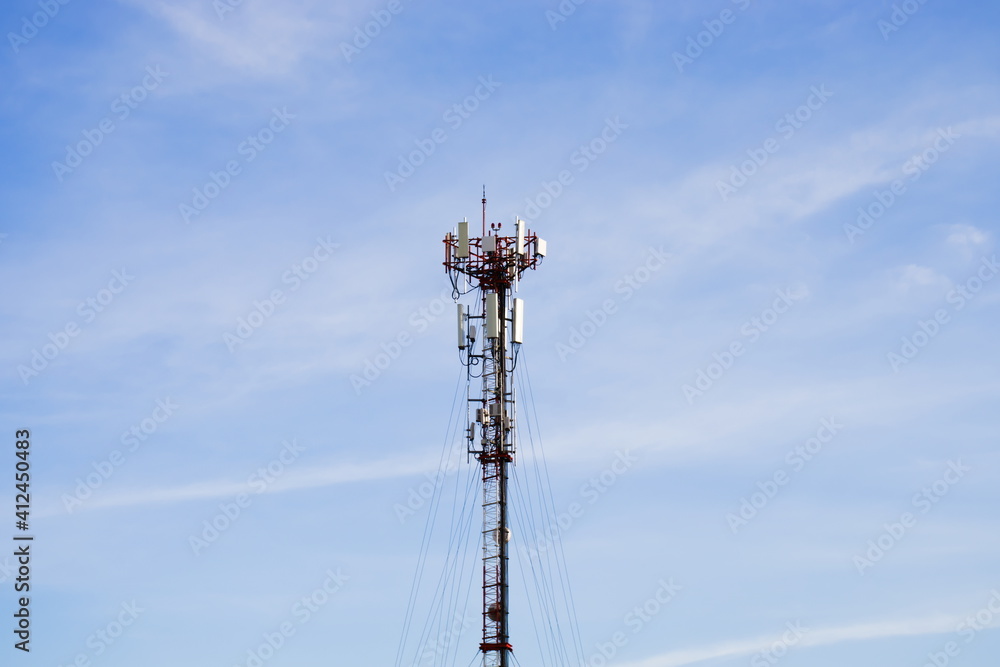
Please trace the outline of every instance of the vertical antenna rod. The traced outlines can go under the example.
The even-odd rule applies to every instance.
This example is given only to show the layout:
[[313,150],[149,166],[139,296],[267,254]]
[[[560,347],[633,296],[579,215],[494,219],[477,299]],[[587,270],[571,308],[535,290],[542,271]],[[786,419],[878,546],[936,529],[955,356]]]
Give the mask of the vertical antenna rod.
[[[483,198],[483,232],[480,238],[468,238],[468,223],[459,223],[458,232],[445,235],[445,267],[459,297],[458,274],[467,276],[472,289],[479,289],[480,314],[473,314],[463,307],[458,308],[460,340],[459,348],[469,376],[483,378],[480,396],[469,396],[470,422],[467,427],[468,453],[475,455],[482,468],[483,496],[482,548],[483,552],[483,635],[480,649],[483,654],[483,667],[508,667],[512,648],[508,630],[508,544],[510,537],[508,514],[508,466],[515,462],[515,398],[511,378],[518,349],[523,337],[523,300],[512,298],[512,289],[526,270],[537,268],[546,251],[545,242],[530,232],[519,218],[515,223],[515,236],[502,236],[500,223],[492,223],[488,234],[486,227],[486,202],[484,185]],[[480,320],[481,347],[476,351],[476,325],[466,326],[468,320]],[[482,367],[473,373],[474,366]]]

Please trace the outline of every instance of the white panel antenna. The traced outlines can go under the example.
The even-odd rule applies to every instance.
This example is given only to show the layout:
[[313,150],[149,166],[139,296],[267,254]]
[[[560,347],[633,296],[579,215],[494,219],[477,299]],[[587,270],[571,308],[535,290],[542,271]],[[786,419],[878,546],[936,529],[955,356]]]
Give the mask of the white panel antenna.
[[469,236],[468,221],[458,222],[458,245],[455,257],[461,259],[469,257]]
[[519,344],[523,342],[523,306],[524,300],[516,297],[513,301],[512,324],[512,342]]
[[486,296],[486,338],[491,339],[495,339],[499,338],[499,333],[498,302],[496,293],[488,293]]

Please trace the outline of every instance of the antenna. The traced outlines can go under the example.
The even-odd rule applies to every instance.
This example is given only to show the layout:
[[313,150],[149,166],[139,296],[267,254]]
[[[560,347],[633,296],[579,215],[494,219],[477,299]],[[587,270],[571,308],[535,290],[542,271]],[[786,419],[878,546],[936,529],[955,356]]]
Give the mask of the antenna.
[[458,346],[461,351],[466,348],[468,337],[466,331],[465,306],[460,303],[457,306],[458,328]]
[[468,223],[466,219],[465,221],[458,223],[458,244],[455,253],[455,257],[459,259],[465,259],[469,257],[469,242]]
[[[545,243],[527,229],[524,221],[517,218],[515,236],[502,236],[499,224],[491,225],[491,234],[486,230],[486,198],[484,185],[482,237],[468,238],[468,223],[459,223],[458,235],[448,234],[444,237],[446,271],[455,278],[462,273],[478,291],[482,306],[482,315],[469,314],[461,303],[457,306],[459,346],[469,376],[483,379],[479,396],[467,396],[468,402],[477,406],[467,430],[468,453],[475,456],[482,469],[483,628],[481,650],[484,667],[509,667],[513,649],[508,632],[508,544],[511,537],[508,518],[508,468],[515,463],[515,395],[512,378],[517,351],[523,339],[523,299],[511,299],[511,289],[525,271],[537,268],[545,254]],[[466,322],[481,318],[484,331],[480,350],[476,349],[476,326]],[[480,435],[479,443],[474,440],[477,429]]]
[[523,341],[523,299],[517,298],[513,298],[512,323],[512,342],[520,345]]

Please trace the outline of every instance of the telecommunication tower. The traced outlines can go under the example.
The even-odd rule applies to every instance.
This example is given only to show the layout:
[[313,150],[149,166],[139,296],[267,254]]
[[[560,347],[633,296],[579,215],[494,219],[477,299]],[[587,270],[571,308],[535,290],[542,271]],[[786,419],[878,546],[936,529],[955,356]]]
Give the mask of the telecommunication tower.
[[[508,543],[511,536],[508,517],[508,467],[515,463],[515,393],[512,377],[519,347],[523,340],[523,299],[512,297],[525,270],[537,268],[546,253],[546,242],[527,230],[524,220],[515,219],[513,236],[502,235],[500,223],[486,224],[485,188],[482,201],[483,212],[481,237],[469,237],[469,221],[458,222],[457,231],[445,235],[445,268],[453,284],[455,297],[479,290],[478,308],[468,310],[464,304],[457,303],[458,347],[470,378],[482,378],[481,395],[468,397],[467,452],[477,458],[482,470],[483,634],[480,646],[484,667],[508,667],[512,648],[508,628]],[[477,324],[482,337],[477,341]]]

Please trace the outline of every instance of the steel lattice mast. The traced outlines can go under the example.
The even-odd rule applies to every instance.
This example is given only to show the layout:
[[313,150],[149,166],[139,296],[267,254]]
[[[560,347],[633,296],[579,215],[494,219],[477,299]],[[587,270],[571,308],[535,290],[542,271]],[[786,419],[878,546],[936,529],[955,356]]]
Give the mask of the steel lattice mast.
[[[508,631],[508,543],[510,536],[508,513],[508,466],[515,462],[515,394],[511,377],[518,347],[523,340],[523,300],[511,296],[523,272],[537,267],[546,252],[545,242],[526,230],[524,221],[516,219],[514,236],[501,236],[501,224],[486,225],[486,199],[484,190],[482,236],[470,239],[467,221],[459,223],[457,232],[445,235],[445,267],[454,284],[456,297],[479,288],[481,305],[480,314],[467,313],[464,304],[458,303],[458,344],[471,379],[474,367],[481,367],[482,392],[479,397],[469,396],[468,452],[477,457],[482,469],[483,495],[483,636],[481,646],[484,667],[508,667],[512,648]],[[478,330],[484,333],[480,350],[476,351],[477,326],[471,320],[480,320]],[[467,291],[461,288],[459,280],[468,285]]]

